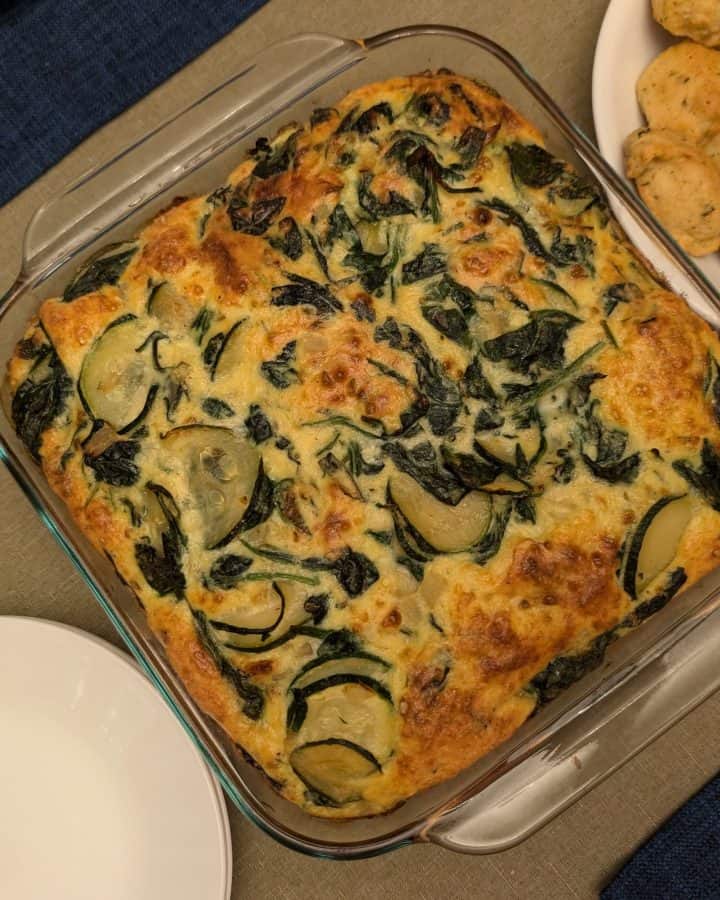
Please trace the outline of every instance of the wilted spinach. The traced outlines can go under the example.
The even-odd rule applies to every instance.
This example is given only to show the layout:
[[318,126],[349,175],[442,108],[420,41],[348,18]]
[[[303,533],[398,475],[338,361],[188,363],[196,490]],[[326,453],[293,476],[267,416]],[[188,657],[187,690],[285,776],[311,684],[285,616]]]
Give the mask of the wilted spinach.
[[[591,410],[584,426],[582,459],[590,470],[596,477],[611,483],[632,483],[637,476],[640,464],[640,454],[636,453],[624,458],[628,440],[628,433],[620,429],[607,428]],[[588,446],[595,449],[593,459],[584,450]]]
[[369,188],[373,178],[372,173],[363,173],[358,182],[358,202],[360,206],[373,221],[384,218],[407,214],[414,214],[415,210],[411,202],[394,191],[389,191],[387,200],[383,203]]
[[696,468],[687,460],[681,460],[673,462],[673,467],[705,500],[714,509],[720,512],[720,456],[706,437],[703,442],[700,458],[700,465]]
[[268,239],[272,247],[287,256],[291,260],[295,261],[301,257],[303,253],[303,239],[302,234],[295,220],[291,217],[285,217],[278,222],[278,229],[280,233],[280,237],[273,236]]
[[394,463],[399,470],[410,476],[425,490],[442,502],[455,507],[469,491],[454,473],[445,468],[440,468],[434,448],[430,442],[423,442],[411,448],[407,448],[399,442],[385,442],[382,450]]
[[513,143],[506,146],[513,177],[522,183],[533,188],[545,187],[555,181],[565,170],[564,164],[538,145]]
[[255,177],[265,179],[279,174],[287,170],[293,162],[299,131],[290,135],[286,140],[275,147],[263,145],[256,154],[258,161],[252,172]]
[[209,416],[216,419],[222,419],[229,418],[235,415],[234,409],[221,399],[212,397],[208,397],[203,400],[201,406],[203,411]]
[[439,305],[425,304],[421,308],[422,316],[444,336],[463,346],[467,345],[470,341],[468,325],[462,313],[457,308],[447,308]]
[[261,373],[273,386],[279,389],[287,389],[291,384],[300,382],[298,371],[291,366],[295,359],[297,341],[293,340],[287,343],[281,352],[274,359],[261,363]]
[[564,365],[564,348],[569,330],[581,321],[575,316],[563,311],[549,309],[530,312],[530,321],[525,325],[485,342],[483,346],[485,355],[494,362],[505,361],[511,370],[529,375],[541,369],[558,369]]
[[494,135],[495,131],[489,132],[482,129],[476,126],[468,126],[462,134],[455,144],[455,149],[460,158],[461,166],[466,169],[475,166],[485,146]]
[[498,504],[494,502],[490,525],[485,535],[472,550],[474,561],[479,565],[484,565],[498,552],[504,538],[507,526],[513,507],[513,503],[509,501]]
[[257,236],[263,235],[284,207],[286,201],[286,197],[277,197],[258,200],[249,205],[243,194],[236,191],[227,208],[228,215],[233,230],[247,234]]
[[445,256],[437,244],[431,243],[425,245],[422,251],[413,259],[402,265],[402,280],[405,285],[429,278],[446,270],[446,261]]
[[222,589],[227,590],[232,589],[252,564],[253,560],[251,558],[235,554],[227,554],[217,558],[212,565],[209,574],[209,579],[210,583]]
[[183,597],[186,584],[181,562],[182,554],[186,541],[179,524],[179,513],[172,497],[167,490],[156,484],[148,484],[147,489],[153,493],[166,521],[166,526],[161,535],[161,549],[159,550],[146,538],[136,543],[134,548],[136,562],[149,585],[160,595],[172,593],[179,599]]
[[291,273],[285,271],[284,275],[291,283],[285,285],[272,287],[271,305],[282,307],[304,305],[312,306],[322,316],[331,315],[343,309],[341,302],[334,296],[328,287],[305,277]]
[[248,415],[244,421],[244,424],[251,438],[255,444],[260,444],[268,440],[273,434],[272,426],[269,420],[257,404],[251,404]]
[[607,647],[617,638],[617,629],[611,629],[595,638],[586,651],[574,655],[557,657],[541,672],[532,679],[530,686],[532,692],[536,694],[539,707],[557,697],[564,690],[579,680],[587,673],[597,668],[603,661]]
[[[137,246],[128,247],[123,244],[117,244],[112,247],[105,247],[101,254],[90,260],[81,267],[73,279],[66,287],[62,298],[64,302],[69,302],[83,295],[97,290],[104,285],[115,285],[119,279],[137,250]],[[122,248],[114,252],[114,248]]]
[[428,92],[421,94],[415,95],[410,102],[408,109],[411,113],[438,127],[447,122],[450,116],[450,107],[439,95],[433,92]]
[[42,436],[64,409],[67,397],[72,393],[73,383],[53,348],[48,345],[43,345],[48,347],[47,351],[37,357],[38,361],[29,375],[18,387],[12,399],[11,414],[16,432],[37,462],[39,461]]
[[[458,416],[462,403],[457,384],[447,377],[441,365],[432,355],[422,337],[411,327],[397,322],[394,318],[390,317],[381,325],[375,328],[375,341],[387,341],[393,349],[398,349],[413,356],[420,394],[419,402],[414,405],[415,420],[425,414],[433,434],[443,435],[448,433]],[[406,419],[405,428],[410,423]]]
[[358,116],[348,130],[354,131],[361,135],[366,136],[379,128],[381,124],[380,120],[384,118],[388,124],[392,124],[394,120],[394,115],[389,103],[383,101],[367,109]]
[[121,440],[113,443],[99,454],[95,455],[84,453],[83,463],[93,471],[97,480],[118,487],[128,487],[134,485],[140,477],[140,467],[133,461],[142,447],[137,440]]
[[264,695],[260,688],[252,682],[246,673],[234,667],[224,655],[213,638],[206,614],[199,610],[191,609],[198,634],[201,642],[215,663],[221,675],[229,681],[237,693],[242,703],[242,711],[250,719],[257,720],[262,716],[264,708]]

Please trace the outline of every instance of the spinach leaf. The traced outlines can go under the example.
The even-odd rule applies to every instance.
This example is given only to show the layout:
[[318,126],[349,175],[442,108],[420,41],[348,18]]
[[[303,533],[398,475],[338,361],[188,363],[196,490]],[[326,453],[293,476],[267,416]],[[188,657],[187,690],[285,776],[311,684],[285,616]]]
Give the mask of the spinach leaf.
[[366,475],[370,476],[378,474],[384,467],[384,463],[380,462],[374,463],[370,463],[363,458],[362,451],[358,442],[353,440],[348,443],[347,450],[346,464],[349,472],[353,477],[357,477],[361,475]]
[[555,468],[552,477],[554,481],[560,484],[567,484],[572,480],[575,469],[575,460],[565,451],[558,451],[558,456],[560,456],[560,461]]
[[409,105],[409,111],[433,125],[438,127],[447,122],[450,116],[450,107],[439,95],[433,92],[429,92],[421,94],[415,95],[412,99]]
[[167,526],[161,534],[161,551],[153,546],[146,537],[134,545],[135,559],[148,584],[160,595],[174,593],[178,600],[183,598],[186,582],[181,562],[182,554],[186,541],[179,524],[179,511],[170,493],[159,485],[148,482],[147,489],[153,493],[166,521]]
[[521,405],[533,403],[542,396],[553,390],[582,368],[589,359],[605,346],[605,341],[600,341],[590,347],[574,360],[566,366],[542,381],[530,384],[507,383],[502,385],[508,400]]
[[109,446],[98,455],[84,454],[83,461],[85,465],[92,469],[97,480],[118,487],[128,487],[134,485],[140,477],[140,468],[133,460],[142,447],[137,440],[119,440]]
[[209,416],[216,419],[222,419],[229,418],[235,415],[234,409],[221,399],[212,397],[208,397],[203,400],[201,406],[202,410]]
[[496,409],[490,408],[483,408],[478,411],[474,424],[474,432],[489,431],[499,429],[505,421],[503,416]]
[[268,418],[257,404],[251,404],[249,410],[249,414],[243,422],[253,442],[258,445],[268,440],[273,434],[272,426]]
[[36,461],[40,461],[40,452],[43,434],[63,411],[68,397],[72,393],[73,383],[53,348],[46,345],[48,349],[39,359],[29,375],[18,387],[12,399],[11,414],[15,430]]
[[488,201],[479,201],[480,205],[497,212],[504,224],[510,225],[518,229],[528,250],[534,255],[550,263],[557,263],[562,266],[566,263],[560,263],[544,246],[537,231],[529,224],[519,212],[499,198],[494,198]]
[[276,509],[283,520],[304,534],[310,535],[310,531],[305,522],[299,506],[292,479],[283,479],[275,484],[275,496],[274,500]]
[[482,459],[473,454],[454,451],[444,444],[441,448],[441,454],[444,465],[467,490],[481,490],[486,485],[494,481],[503,470],[503,466],[491,459]]
[[334,296],[328,287],[302,276],[287,272],[284,274],[292,283],[272,288],[271,304],[279,307],[304,305],[313,306],[320,316],[331,315],[343,309],[341,302]]
[[475,166],[485,146],[495,133],[493,132],[488,132],[476,126],[468,126],[463,132],[455,144],[454,148],[460,157],[461,166],[466,169]]
[[244,196],[236,191],[228,206],[227,211],[233,230],[247,234],[257,236],[263,235],[284,207],[286,201],[286,197],[276,197],[254,201],[249,207]]
[[88,293],[95,291],[105,285],[115,285],[128,265],[137,250],[137,246],[128,247],[124,244],[116,244],[104,249],[80,268],[70,283],[66,286],[62,298],[64,302],[69,302]]
[[534,524],[536,521],[536,508],[533,498],[529,497],[519,497],[513,501],[513,508],[520,521],[526,521]]
[[321,248],[318,240],[311,230],[305,228],[305,234],[311,246],[319,268],[327,281],[331,280],[330,278],[327,259]]
[[270,237],[268,240],[272,247],[282,253],[290,259],[295,261],[301,257],[303,253],[303,239],[302,234],[295,220],[291,217],[285,217],[278,222],[278,229],[280,233],[280,237]]
[[706,437],[703,442],[700,458],[700,465],[697,469],[687,460],[681,460],[673,462],[673,467],[705,500],[714,509],[720,512],[720,456]]
[[670,573],[663,589],[650,599],[637,605],[633,611],[622,623],[622,627],[633,627],[643,621],[663,608],[680,590],[687,580],[687,573],[683,567],[678,567]]
[[583,448],[588,445],[595,447],[595,459],[591,458],[583,449],[581,456],[586,465],[596,477],[611,483],[632,483],[637,476],[640,463],[639,452],[623,458],[627,446],[628,436],[624,430],[605,427],[593,412],[586,421]]
[[317,657],[321,658],[328,657],[351,656],[361,650],[362,645],[358,636],[353,632],[347,629],[340,629],[329,632],[323,639],[317,649]]
[[483,348],[486,356],[494,362],[505,361],[511,370],[528,374],[538,369],[558,369],[564,365],[564,348],[569,330],[581,321],[575,316],[563,311],[550,309],[530,312],[530,320],[526,325],[484,343]]
[[233,588],[251,565],[253,561],[251,558],[234,554],[227,554],[217,558],[212,565],[209,574],[209,578],[211,583],[222,589],[228,590]]
[[280,174],[289,168],[294,159],[297,139],[300,132],[298,131],[290,135],[287,140],[272,149],[268,144],[267,152],[260,151],[257,155],[261,157],[251,173],[257,178],[264,179]]
[[480,355],[476,354],[468,365],[462,377],[462,387],[466,396],[476,399],[483,400],[494,405],[497,401],[496,395],[490,383],[483,373]]
[[530,683],[531,689],[537,696],[539,706],[543,705],[555,698],[564,690],[580,679],[589,672],[597,668],[603,662],[607,648],[617,637],[617,629],[612,629],[594,638],[587,650],[579,654],[556,657],[544,670],[534,677]]
[[555,262],[561,266],[576,264],[582,265],[594,272],[592,261],[595,247],[592,239],[583,234],[577,236],[575,242],[563,237],[561,229],[557,228],[554,234],[550,251]]
[[386,341],[395,349],[401,350],[413,356],[420,393],[425,400],[412,411],[416,417],[425,414],[433,434],[440,435],[447,434],[459,414],[462,402],[457,384],[447,377],[441,365],[432,355],[422,337],[410,326],[398,324],[396,320],[391,317],[375,329],[375,341]]
[[303,610],[311,616],[314,625],[320,624],[328,613],[330,600],[330,595],[326,593],[311,595],[304,600],[303,605]]
[[351,245],[360,244],[360,239],[356,229],[342,204],[338,204],[333,210],[328,219],[328,228],[325,240],[327,244],[331,245],[337,240],[343,240]]
[[213,319],[213,312],[204,306],[198,313],[192,322],[190,328],[195,334],[195,340],[199,347],[202,344]]
[[448,308],[438,305],[429,305],[425,304],[421,308],[422,315],[433,327],[446,337],[463,346],[468,346],[470,339],[467,322],[460,311],[454,308]]
[[402,271],[403,284],[412,284],[425,278],[429,278],[445,271],[447,264],[445,260],[445,255],[437,244],[425,244],[425,246],[415,258],[403,264]]
[[358,201],[359,205],[373,221],[384,218],[407,214],[414,214],[415,210],[411,202],[394,191],[388,191],[388,198],[383,204],[370,188],[373,177],[372,173],[363,173],[358,182]]
[[482,191],[479,187],[473,185],[466,187],[451,187],[448,182],[457,179],[462,176],[456,170],[442,166],[426,145],[416,147],[407,157],[405,161],[405,168],[409,177],[416,182],[423,191],[423,200],[421,204],[421,212],[425,215],[429,215],[435,223],[439,222],[441,217],[438,195],[438,187],[442,187],[446,191],[453,193],[473,193]]
[[333,108],[326,108],[320,107],[313,110],[310,117],[311,126],[315,127],[316,126],[330,120],[335,115],[337,115],[337,110]]
[[365,533],[372,537],[376,541],[380,544],[388,547],[392,541],[392,531],[382,531],[367,529]]
[[439,467],[435,450],[430,442],[423,442],[409,449],[398,442],[385,442],[382,447],[383,451],[393,462],[399,470],[410,476],[425,490],[442,502],[455,507],[467,493],[467,489],[453,472]]
[[472,289],[454,280],[450,275],[446,273],[426,291],[425,297],[426,301],[437,301],[452,300],[466,319],[470,319],[475,314],[477,301],[481,300]]
[[287,343],[283,349],[274,359],[261,363],[261,374],[277,389],[286,389],[292,384],[300,382],[299,374],[291,365],[295,361],[296,345],[298,343],[294,340]]
[[539,188],[544,187],[555,181],[565,170],[564,164],[541,147],[533,144],[529,145],[517,143],[513,143],[506,146],[513,177],[522,183],[533,188]]
[[249,719],[258,720],[262,716],[264,709],[264,695],[260,688],[252,682],[246,673],[234,667],[225,656],[213,638],[207,617],[201,610],[191,609],[200,641],[210,655],[222,676],[232,685],[242,702],[242,711]]
[[505,503],[493,506],[491,521],[489,528],[482,540],[472,549],[473,559],[478,565],[483,565],[496,555],[503,541],[513,506],[511,502],[506,501]]
[[358,321],[375,322],[376,317],[371,298],[367,297],[361,297],[351,302],[350,306],[355,316]]
[[388,124],[392,124],[394,120],[393,111],[388,102],[383,101],[371,107],[360,114],[349,129],[356,132],[361,135],[366,136],[379,128],[381,124],[380,120],[384,118]]
[[356,597],[363,593],[377,581],[379,577],[378,570],[369,558],[362,553],[346,548],[333,564],[333,573],[342,587],[350,597]]

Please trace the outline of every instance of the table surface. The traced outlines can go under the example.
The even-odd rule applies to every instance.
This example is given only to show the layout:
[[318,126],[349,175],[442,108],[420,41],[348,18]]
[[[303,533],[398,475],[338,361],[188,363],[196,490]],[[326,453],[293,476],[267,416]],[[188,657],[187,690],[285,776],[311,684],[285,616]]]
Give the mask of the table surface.
[[[715,695],[596,789],[523,844],[504,853],[483,857],[460,856],[430,845],[416,845],[376,859],[342,864],[305,858],[274,843],[232,807],[230,811],[234,858],[233,898],[374,898],[382,894],[433,900],[481,895],[488,900],[595,896],[612,874],[658,825],[714,774],[718,764],[715,743],[707,735],[720,734],[720,695]],[[296,0],[271,0],[262,10],[150,95],[88,139],[58,165],[0,211],[0,295],[18,269],[22,233],[33,211],[73,178],[113,156],[159,122],[239,69],[244,58],[297,30],[359,36],[402,25],[440,20],[481,32],[505,45],[529,68],[572,119],[591,133],[591,73],[594,44],[608,0],[506,0],[502,4],[479,0],[439,3],[428,0],[363,0],[308,0],[298,17]],[[0,520],[0,614],[36,615],[75,625],[120,645],[119,638],[76,570],[58,547],[5,469],[0,469],[0,494],[4,499]]]

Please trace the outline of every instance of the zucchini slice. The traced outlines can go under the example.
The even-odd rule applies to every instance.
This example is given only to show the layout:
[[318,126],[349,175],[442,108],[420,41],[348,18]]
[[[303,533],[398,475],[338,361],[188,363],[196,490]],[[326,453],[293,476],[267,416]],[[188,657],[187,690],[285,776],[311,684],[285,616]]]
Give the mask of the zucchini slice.
[[645,514],[638,525],[631,540],[626,559],[623,583],[624,590],[633,598],[639,596],[652,581],[662,572],[669,567],[676,555],[679,544],[692,515],[693,502],[689,495],[665,497],[657,501]]
[[374,654],[358,652],[351,655],[343,654],[322,657],[312,660],[301,669],[291,682],[288,690],[294,689],[302,689],[311,683],[341,673],[362,675],[375,680],[381,679],[390,667],[389,663]]
[[151,406],[158,388],[152,352],[152,342],[147,342],[149,324],[131,316],[124,316],[110,324],[94,344],[83,361],[79,379],[79,389],[82,401],[90,415],[95,419],[103,419],[119,433],[128,432],[145,417]]
[[[349,680],[326,687],[312,694],[306,694],[307,689],[294,692],[294,698],[304,698],[306,709],[304,721],[297,732],[297,745],[332,738],[341,738],[366,748],[380,761],[386,760],[393,752],[397,721],[393,704],[387,691],[382,695],[364,683],[360,683],[358,675],[358,681]],[[288,738],[293,741],[294,729],[288,728]],[[328,680],[315,684],[326,685]]]
[[179,462],[184,470],[194,506],[202,521],[204,544],[209,548],[217,546],[240,522],[250,502],[261,462],[258,452],[245,438],[228,428],[208,425],[188,425],[172,429],[163,437],[163,451]]
[[197,311],[192,304],[169,283],[164,282],[153,287],[149,296],[147,309],[149,314],[157,318],[162,328],[167,331],[176,332],[189,330],[196,316]]
[[309,742],[294,749],[290,757],[290,764],[297,775],[306,786],[321,795],[323,801],[332,805],[342,805],[360,799],[362,783],[365,779],[381,771],[380,763],[368,750],[357,744],[340,738],[329,738],[324,740]]
[[278,628],[284,618],[286,605],[284,594],[276,582],[262,584],[255,592],[249,588],[239,594],[240,605],[226,611],[221,609],[222,619],[209,619],[210,624],[215,629],[237,635],[266,636]]
[[215,630],[222,633],[218,638],[227,648],[242,651],[261,651],[279,644],[294,634],[297,627],[312,621],[312,615],[305,610],[304,604],[308,591],[300,585],[293,583],[267,582],[261,585],[244,585],[243,591],[232,593],[236,604],[226,611],[224,607],[210,623]]
[[242,318],[232,326],[226,335],[220,348],[214,364],[212,375],[213,380],[221,379],[227,375],[231,375],[241,369],[247,358],[244,349],[244,336],[240,327],[246,321]]
[[397,472],[391,476],[389,487],[392,499],[407,520],[426,542],[440,553],[460,552],[478,543],[486,533],[491,519],[491,501],[485,492],[471,491],[455,507],[445,504],[426,491],[409,474]]

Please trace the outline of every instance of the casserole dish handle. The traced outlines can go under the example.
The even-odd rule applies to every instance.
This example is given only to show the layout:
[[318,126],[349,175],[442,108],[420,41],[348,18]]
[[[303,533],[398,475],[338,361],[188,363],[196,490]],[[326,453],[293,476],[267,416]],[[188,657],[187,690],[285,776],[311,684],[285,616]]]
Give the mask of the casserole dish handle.
[[720,649],[720,595],[719,591],[713,600],[694,616],[693,626],[681,637],[630,677],[626,677],[616,686],[614,703],[604,705],[605,714],[590,732],[581,716],[560,728],[549,741],[532,750],[520,768],[511,757],[505,764],[513,774],[499,777],[465,802],[433,819],[422,831],[418,838],[463,853],[487,853],[498,852],[518,844],[565,809],[653,741],[720,687],[720,670],[717,665]]
[[138,219],[145,221],[173,199],[175,186],[189,176],[216,157],[224,161],[215,165],[222,178],[230,168],[224,154],[266,121],[367,55],[361,42],[318,33],[299,34],[278,43],[250,58],[242,70],[167,120],[105,164],[84,173],[63,192],[38,208],[28,226],[23,240],[21,270],[17,279],[0,300],[0,309],[10,303],[19,292],[48,278],[56,269],[91,248],[102,246],[104,234],[125,220],[130,234],[137,226]]

